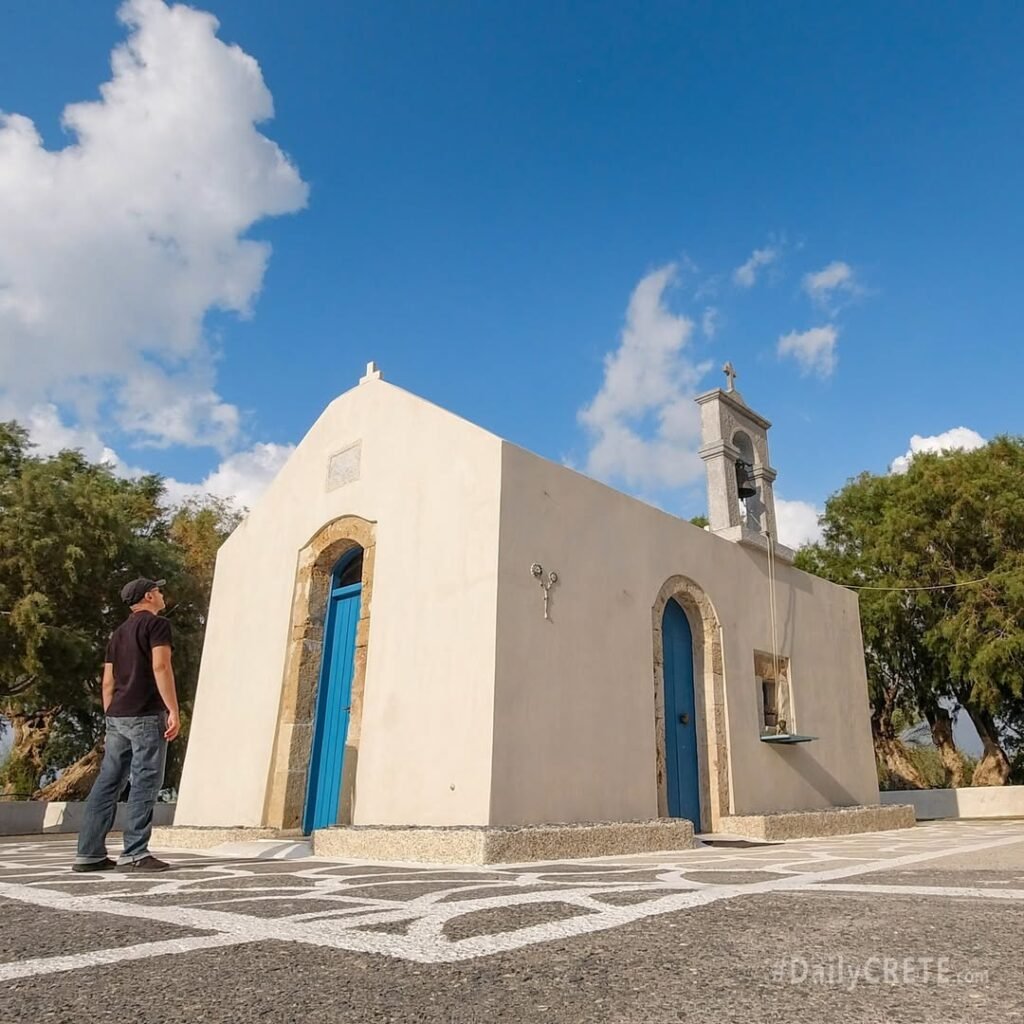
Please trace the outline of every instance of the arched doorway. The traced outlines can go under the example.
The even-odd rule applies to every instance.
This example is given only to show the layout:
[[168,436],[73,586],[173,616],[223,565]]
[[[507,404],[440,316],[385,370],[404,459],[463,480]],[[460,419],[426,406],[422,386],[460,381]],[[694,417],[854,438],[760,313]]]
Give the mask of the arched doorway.
[[323,636],[323,650],[320,669],[302,829],[306,832],[338,823],[344,760],[351,707],[357,631],[362,595],[363,549],[357,546],[347,550],[332,571]]
[[[654,733],[656,748],[655,779],[659,817],[676,816],[669,803],[669,769],[679,778],[678,750],[669,751],[669,731],[680,726],[678,715],[690,714],[697,765],[695,774],[692,759],[683,777],[697,780],[696,817],[692,818],[696,830],[715,832],[724,817],[732,813],[727,714],[721,627],[715,609],[699,584],[688,576],[674,575],[664,582],[652,606],[654,670]],[[680,672],[689,669],[696,715],[676,706]]]
[[671,599],[666,602],[662,620],[666,781],[668,816],[684,818],[693,822],[697,832],[701,829],[699,760],[698,755],[698,720],[694,682],[693,638],[687,616],[677,601]]

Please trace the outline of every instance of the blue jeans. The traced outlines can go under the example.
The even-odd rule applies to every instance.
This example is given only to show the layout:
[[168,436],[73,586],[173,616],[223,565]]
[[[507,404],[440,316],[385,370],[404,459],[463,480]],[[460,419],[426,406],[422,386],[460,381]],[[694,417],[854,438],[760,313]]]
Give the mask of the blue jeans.
[[130,773],[131,788],[126,810],[123,852],[117,863],[128,863],[147,857],[152,827],[153,808],[163,781],[167,744],[164,738],[166,715],[162,714],[134,717],[106,717],[105,751],[99,774],[87,800],[84,819],[79,835],[76,863],[92,863],[107,859],[106,838],[114,824],[118,798]]

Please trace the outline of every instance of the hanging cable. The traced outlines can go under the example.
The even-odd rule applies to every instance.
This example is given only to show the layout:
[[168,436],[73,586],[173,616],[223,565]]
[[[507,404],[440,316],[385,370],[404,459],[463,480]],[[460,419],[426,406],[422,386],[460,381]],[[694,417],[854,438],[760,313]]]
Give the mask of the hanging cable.
[[944,590],[980,584],[988,581],[991,577],[984,577],[978,579],[956,583],[924,586],[903,586],[891,587],[867,585],[838,584],[848,589],[897,592]]
[[768,549],[769,599],[772,636],[772,652],[774,677],[776,689],[781,686],[779,674],[777,630],[777,616],[774,543],[770,528],[766,534]]

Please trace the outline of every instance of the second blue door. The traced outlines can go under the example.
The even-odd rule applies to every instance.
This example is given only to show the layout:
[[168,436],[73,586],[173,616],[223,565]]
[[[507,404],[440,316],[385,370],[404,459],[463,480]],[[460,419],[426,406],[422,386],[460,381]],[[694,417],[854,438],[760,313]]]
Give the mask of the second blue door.
[[668,810],[669,816],[684,818],[693,822],[695,831],[700,831],[700,800],[692,636],[689,623],[683,610],[675,600],[668,600],[662,622],[666,745],[666,763]]
[[332,576],[332,589],[324,632],[323,658],[320,675],[303,826],[306,833],[337,823],[345,749],[349,721],[356,635],[361,603],[361,583],[341,585],[346,576],[343,564]]

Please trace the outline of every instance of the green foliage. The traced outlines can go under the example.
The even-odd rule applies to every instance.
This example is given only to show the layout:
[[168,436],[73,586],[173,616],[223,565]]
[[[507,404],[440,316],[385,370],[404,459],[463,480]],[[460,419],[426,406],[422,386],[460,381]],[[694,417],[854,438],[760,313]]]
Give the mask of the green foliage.
[[[13,423],[0,423],[0,712],[9,718],[44,709],[59,708],[44,754],[44,779],[88,752],[103,730],[100,681],[106,641],[127,613],[117,594],[123,583],[137,576],[167,579],[168,612],[176,634],[175,665],[179,691],[186,716],[194,693],[217,548],[239,519],[236,513],[219,500],[193,501],[171,513],[162,505],[163,483],[157,475],[128,480],[115,476],[107,465],[89,463],[78,451],[63,451],[47,459],[32,454],[25,431]],[[169,778],[180,768],[180,756],[174,757]]]
[[1011,763],[1011,770],[1010,775],[1007,781],[1009,785],[1024,785],[1024,748],[1017,751]]
[[18,756],[12,750],[0,766],[0,787],[4,788],[9,796],[26,799],[36,790],[38,781],[35,770],[26,760]]
[[[926,781],[928,788],[948,788],[947,774],[938,751],[933,746],[911,746],[906,749],[907,756]],[[878,760],[876,767],[878,772],[879,788],[884,791],[900,790],[905,788],[904,780],[891,772],[885,764]],[[964,768],[964,785],[969,786],[977,760],[961,753],[957,753]]]
[[985,579],[981,584],[928,594],[920,599],[936,622],[927,639],[929,648],[945,662],[952,677],[969,685],[969,698],[996,715],[1024,697],[1024,442],[1003,437],[978,450],[913,460],[909,474],[900,568],[924,584]]
[[1024,717],[1024,439],[1000,437],[976,451],[917,455],[904,475],[860,475],[830,499],[825,507],[823,541],[798,552],[797,566],[842,584],[877,588],[858,591],[872,702],[878,720],[901,712],[912,717],[932,716],[940,706],[965,707],[983,738],[1013,746],[1020,733],[1009,727]]

